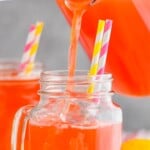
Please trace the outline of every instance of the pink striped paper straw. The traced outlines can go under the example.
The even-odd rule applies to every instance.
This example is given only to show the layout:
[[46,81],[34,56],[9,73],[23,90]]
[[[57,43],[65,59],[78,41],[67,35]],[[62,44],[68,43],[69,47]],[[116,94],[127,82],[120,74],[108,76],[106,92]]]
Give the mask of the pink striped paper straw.
[[104,73],[106,61],[107,57],[108,49],[110,38],[112,27],[112,20],[107,19],[105,23],[104,33],[102,43],[102,47],[99,59],[98,71],[97,74],[102,74]]
[[26,43],[25,45],[23,54],[19,68],[20,71],[23,71],[26,66],[29,62],[30,60],[29,61],[30,57],[30,50],[33,44],[35,39],[35,35],[36,25],[31,25],[29,31]]
[[36,25],[36,27],[34,35],[34,39],[31,50],[30,51],[30,62],[33,63],[34,63],[37,52],[39,45],[40,40],[44,25],[44,23],[42,22],[37,22]]
[[37,22],[36,25],[35,35],[33,36],[35,36],[34,39],[34,43],[33,43],[29,53],[29,60],[30,60],[26,66],[25,66],[24,70],[24,74],[28,75],[31,74],[32,70],[33,72],[33,68],[35,63],[35,59],[39,45],[40,38],[43,30],[44,24],[43,22]]

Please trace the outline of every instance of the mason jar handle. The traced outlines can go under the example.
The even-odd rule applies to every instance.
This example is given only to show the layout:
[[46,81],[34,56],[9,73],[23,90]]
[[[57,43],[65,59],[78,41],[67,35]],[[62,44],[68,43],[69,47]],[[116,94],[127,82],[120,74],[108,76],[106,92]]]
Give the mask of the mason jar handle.
[[28,106],[21,107],[16,113],[14,117],[12,128],[11,141],[11,150],[15,150],[19,149],[20,150],[24,150],[24,142],[26,141],[24,141],[26,133],[26,129],[29,117],[30,111],[33,109],[34,105],[26,105]]

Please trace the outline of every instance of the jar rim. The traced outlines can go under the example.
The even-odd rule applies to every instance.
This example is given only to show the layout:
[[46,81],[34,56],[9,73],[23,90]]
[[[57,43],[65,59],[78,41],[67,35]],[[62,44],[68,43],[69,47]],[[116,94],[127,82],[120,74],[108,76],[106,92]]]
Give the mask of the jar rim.
[[70,77],[69,75],[68,77],[68,70],[51,70],[49,71],[45,71],[41,72],[40,81],[43,82],[55,81],[60,80],[84,80],[82,79],[88,80],[86,79],[91,80],[97,80],[101,81],[112,80],[112,75],[111,73],[107,73],[99,75],[89,75],[88,72],[90,71],[86,70],[76,70],[74,76]]
[[40,62],[35,62],[35,66],[32,73],[29,75],[20,75],[20,76],[18,75],[19,71],[18,70],[20,62],[18,59],[11,59],[7,58],[5,59],[0,59],[0,81],[4,81],[5,80],[7,81],[12,80],[10,81],[15,80],[25,80],[34,79],[38,77],[39,78],[40,76],[41,71],[42,73],[43,68],[43,64]]
[[86,99],[84,100],[97,98],[101,99],[101,97],[110,97],[114,95],[114,92],[112,91],[106,92],[92,93],[93,94],[88,93],[88,92],[84,94],[79,94],[79,96],[77,92],[76,95],[74,93],[72,97],[71,93],[65,92],[60,92],[58,96],[58,92],[54,93],[56,92],[48,90],[41,91],[43,90],[39,90],[38,93],[39,95],[43,95],[50,98],[59,98],[57,97],[61,98],[65,98],[68,97],[69,99],[71,98],[75,100],[76,99],[83,99],[81,100]]

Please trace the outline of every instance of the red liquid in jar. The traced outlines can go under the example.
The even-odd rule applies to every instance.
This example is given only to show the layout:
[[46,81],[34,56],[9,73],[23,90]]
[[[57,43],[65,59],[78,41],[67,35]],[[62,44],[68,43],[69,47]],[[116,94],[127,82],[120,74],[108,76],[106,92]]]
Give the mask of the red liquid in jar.
[[28,126],[28,137],[27,141],[28,145],[25,150],[35,150],[33,149],[40,150],[120,150],[121,140],[121,124],[109,124],[92,126],[86,127],[78,126],[74,126],[60,122],[53,122],[52,125],[43,125],[37,124],[31,121]]
[[[22,80],[20,77],[15,77],[15,73],[13,73],[6,79],[0,79],[0,149],[3,150],[10,150],[11,148],[10,149],[11,136],[12,124],[16,111],[21,107],[30,104],[35,104],[39,99],[39,97],[37,93],[39,89],[39,77],[31,77],[27,79],[23,78]],[[2,75],[2,72],[0,72],[0,75]],[[8,77],[8,72],[7,75]]]

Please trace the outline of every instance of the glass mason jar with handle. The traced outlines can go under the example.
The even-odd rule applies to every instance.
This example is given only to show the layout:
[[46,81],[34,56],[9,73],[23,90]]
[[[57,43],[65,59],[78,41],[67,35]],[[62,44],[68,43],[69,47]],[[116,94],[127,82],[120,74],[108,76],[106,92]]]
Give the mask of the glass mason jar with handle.
[[111,74],[98,75],[94,76],[89,76],[87,72],[88,71],[78,70],[73,77],[68,77],[68,72],[64,70],[58,70],[56,71],[46,71],[41,74],[40,83],[41,85],[39,93],[41,97],[39,103],[35,106],[25,106],[19,109],[16,114],[14,120],[11,140],[12,150],[19,150],[17,149],[26,150],[83,150],[120,150],[121,143],[122,125],[122,112],[119,106],[112,102],[112,97],[113,93],[111,91],[112,82],[112,78]]

